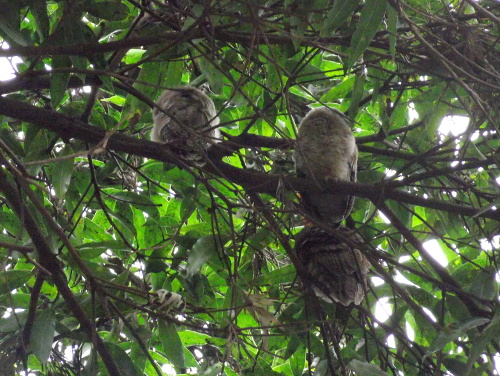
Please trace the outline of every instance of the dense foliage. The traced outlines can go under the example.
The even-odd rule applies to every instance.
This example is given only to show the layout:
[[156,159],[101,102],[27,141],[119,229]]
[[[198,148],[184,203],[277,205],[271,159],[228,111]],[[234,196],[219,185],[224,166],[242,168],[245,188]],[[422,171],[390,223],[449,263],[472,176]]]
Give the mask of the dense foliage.
[[[499,258],[500,185],[499,174],[500,89],[499,2],[460,0],[233,0],[227,1],[1,0],[0,20],[1,56],[17,70],[14,78],[0,83],[0,338],[0,374],[115,375],[478,375],[499,374],[500,353]],[[347,226],[358,229],[365,241],[364,253],[372,262],[370,290],[361,305],[348,309],[318,300],[296,276],[294,237],[304,225],[304,212],[295,191],[317,188],[314,182],[295,178],[291,156],[297,125],[309,109],[323,104],[350,116],[360,152],[358,183],[332,183],[331,192],[358,196]],[[152,125],[151,108],[163,89],[188,84],[205,88],[217,106],[225,141],[209,150],[209,162],[200,170],[148,138]],[[468,125],[458,131],[458,119]]]

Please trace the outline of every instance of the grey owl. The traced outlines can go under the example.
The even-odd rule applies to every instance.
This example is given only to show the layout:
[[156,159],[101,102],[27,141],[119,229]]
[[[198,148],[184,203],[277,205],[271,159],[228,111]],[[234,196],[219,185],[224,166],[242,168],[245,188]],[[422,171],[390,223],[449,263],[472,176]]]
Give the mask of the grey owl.
[[[356,182],[358,151],[352,131],[341,115],[330,108],[320,107],[312,110],[306,115],[300,124],[293,157],[296,166],[297,176],[315,181],[322,187],[326,187],[336,180]],[[336,227],[347,217],[352,209],[354,201],[354,196],[342,196],[326,192],[304,192],[299,192],[307,210],[311,215],[331,226]]]
[[371,265],[367,258],[361,252],[364,242],[361,236],[354,231],[342,226],[332,232],[328,232],[316,226],[305,227],[297,236],[295,243],[295,251],[298,259],[306,271],[305,282],[311,284],[316,295],[327,302],[338,302],[347,307],[352,303],[359,305],[363,299],[368,286],[367,279],[367,274]]
[[220,121],[213,101],[202,91],[194,87],[187,86],[180,88],[165,90],[156,103],[159,106],[154,108],[153,113],[154,126],[151,137],[152,141],[167,143],[182,157],[193,162],[198,168],[205,164],[204,155],[209,146],[220,141],[221,136],[218,127]]

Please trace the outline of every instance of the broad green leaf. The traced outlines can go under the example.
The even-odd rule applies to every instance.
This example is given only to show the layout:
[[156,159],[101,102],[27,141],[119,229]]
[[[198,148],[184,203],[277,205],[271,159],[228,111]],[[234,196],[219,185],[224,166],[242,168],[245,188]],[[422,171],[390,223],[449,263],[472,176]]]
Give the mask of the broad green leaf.
[[53,167],[52,176],[52,183],[56,194],[60,199],[64,198],[70,184],[71,178],[73,173],[74,161],[74,157],[68,158],[64,157],[73,154],[73,148],[67,143],[58,155],[59,158],[63,158],[63,160],[55,162]]
[[21,224],[20,220],[14,213],[5,211],[6,212],[0,212],[0,220],[1,226],[12,234],[16,235],[20,234],[21,228]]
[[498,298],[499,288],[498,281],[497,283],[496,278],[495,271],[491,268],[487,268],[489,269],[480,270],[475,277],[472,282],[470,287],[469,292],[483,299],[492,300]]
[[36,29],[41,41],[45,41],[49,34],[50,25],[50,21],[47,12],[47,5],[46,0],[29,0],[29,8],[32,13],[36,23],[37,28]]
[[176,328],[175,324],[164,322],[162,319],[159,323],[158,330],[159,337],[162,344],[163,352],[167,358],[171,363],[177,367],[183,368],[185,365],[185,359],[184,348]]
[[19,288],[25,284],[29,279],[33,277],[33,273],[31,271],[17,270],[9,270],[5,271],[0,271],[0,294],[6,294],[15,289]]
[[25,154],[24,149],[20,142],[19,142],[11,131],[7,129],[0,129],[0,138],[9,148],[12,151],[17,155],[20,156],[24,156]]
[[182,74],[184,66],[184,62],[182,61],[173,61],[169,63],[168,68],[168,73],[165,78],[165,83],[164,83],[166,87],[171,88],[182,86],[181,84],[182,82]]
[[83,218],[84,226],[82,234],[85,239],[91,240],[97,242],[110,241],[114,240],[112,236],[106,232],[104,228],[95,223],[95,221],[92,221],[87,218]]
[[121,376],[143,376],[144,374],[138,369],[136,367],[129,356],[126,351],[116,344],[111,342],[105,342],[105,344],[121,374]]
[[[17,312],[8,316],[9,317],[3,317],[0,321],[0,333],[5,336],[7,332],[8,333],[15,332],[19,332],[23,327],[26,321],[28,314],[28,310],[23,312]],[[29,299],[27,301],[29,304]]]
[[0,13],[0,35],[10,42],[18,44],[22,46],[27,46],[31,44],[31,43],[27,35],[24,34],[20,29],[20,11],[21,5],[17,2],[12,2],[8,0],[0,0],[0,9],[3,9]]
[[427,351],[425,355],[426,357],[435,352],[443,349],[445,345],[457,339],[462,336],[466,336],[467,331],[490,322],[490,320],[485,318],[472,318],[464,322],[448,327],[443,330],[439,332],[437,336]]
[[52,348],[55,331],[55,311],[52,309],[45,309],[37,315],[34,321],[31,334],[31,347],[34,354],[42,364],[46,364],[49,358]]
[[215,94],[219,94],[222,92],[223,84],[223,76],[219,70],[215,67],[213,62],[204,57],[201,57],[197,60],[201,71],[203,73],[210,84],[210,88]]
[[443,359],[443,363],[446,367],[447,371],[449,371],[453,373],[453,375],[460,376],[464,375],[464,370],[466,369],[466,365],[465,358],[458,356],[453,358],[451,357],[446,357]]
[[[157,85],[161,85],[168,70],[169,62],[148,62],[143,64],[136,83],[134,87],[147,97],[155,101],[160,91]],[[130,94],[127,98],[127,108],[130,104],[130,109],[132,114],[138,113],[142,115],[145,112],[150,110],[150,105]],[[148,55],[149,50],[145,55]]]
[[355,119],[358,112],[359,104],[363,98],[365,94],[364,86],[365,80],[365,75],[358,75],[356,78],[353,89],[351,93],[351,101],[348,113],[351,120]]
[[195,188],[191,188],[189,189],[192,193],[184,196],[181,202],[180,209],[180,213],[181,219],[182,221],[186,221],[193,214],[196,209],[196,201],[197,192]]
[[[65,95],[70,75],[69,73],[52,73],[50,77],[51,79],[50,91],[52,107],[58,107]],[[52,69],[67,68],[71,68],[72,64],[68,56],[62,55],[57,55],[52,58]]]
[[217,255],[217,247],[214,235],[208,235],[199,239],[193,246],[188,258],[186,271],[188,277],[190,277],[197,273],[205,263],[213,257]]
[[367,376],[389,376],[389,374],[381,370],[377,365],[368,363],[355,359],[354,358],[347,366],[347,368],[355,372],[360,375]]
[[282,267],[268,272],[263,274],[256,278],[254,282],[258,285],[263,284],[269,284],[273,285],[285,281],[292,281],[296,273],[295,269],[293,265],[287,265]]
[[351,41],[348,63],[346,69],[348,72],[352,68],[359,57],[360,57],[371,42],[376,33],[379,29],[386,11],[387,5],[387,0],[367,0],[362,8],[358,24]]
[[353,89],[355,83],[356,77],[350,76],[329,90],[326,94],[321,97],[321,102],[334,102],[341,98],[345,98]]
[[306,355],[306,347],[302,343],[296,350],[290,358],[290,364],[292,371],[293,376],[301,376],[305,367]]
[[494,340],[497,341],[500,336],[500,310],[496,309],[495,315],[488,326],[482,331],[480,336],[476,337],[473,341],[471,345],[471,349],[467,363],[466,372],[469,372],[472,368],[474,364],[484,351],[487,346]]
[[121,204],[119,210],[111,212],[109,212],[110,217],[113,219],[114,223],[120,230],[122,232],[123,236],[127,237],[131,239],[136,236],[136,229],[133,224],[133,222],[130,217],[130,211],[120,210],[127,205]]
[[118,21],[122,20],[126,18],[128,14],[128,10],[127,6],[123,3],[115,1],[101,1],[99,2],[94,2],[90,3],[86,10],[92,15],[96,17],[111,21]]
[[122,241],[109,240],[111,241],[88,242],[84,244],[80,245],[76,247],[80,254],[82,258],[90,260],[96,257],[109,250],[115,252],[119,250],[122,251],[130,251],[129,247]]
[[221,338],[213,337],[206,334],[197,332],[190,330],[179,331],[178,333],[181,340],[184,346],[199,345],[208,343],[212,343],[218,346],[225,346],[226,340]]
[[112,197],[125,203],[133,206],[140,210],[144,211],[153,218],[159,218],[158,210],[157,205],[153,203],[149,197],[143,195],[128,191],[116,191],[114,190],[109,192],[110,197]]
[[388,5],[387,10],[387,15],[388,19],[387,23],[387,27],[389,34],[389,43],[390,41],[389,50],[394,61],[396,54],[397,29],[397,24],[398,18],[397,11],[391,6],[393,5]]
[[321,30],[321,36],[329,36],[354,12],[359,5],[359,0],[335,0],[330,10],[327,14]]
[[125,63],[129,64],[133,64],[138,62],[143,56],[146,51],[142,49],[135,49],[133,48],[128,50],[125,56]]

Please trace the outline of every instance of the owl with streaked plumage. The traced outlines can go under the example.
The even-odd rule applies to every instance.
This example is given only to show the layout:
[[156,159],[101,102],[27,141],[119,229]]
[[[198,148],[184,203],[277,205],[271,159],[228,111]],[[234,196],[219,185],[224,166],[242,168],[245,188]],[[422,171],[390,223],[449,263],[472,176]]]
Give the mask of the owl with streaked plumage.
[[367,258],[363,255],[364,241],[358,233],[343,226],[337,229],[328,231],[316,226],[310,226],[303,229],[297,236],[295,242],[295,250],[298,260],[303,266],[306,273],[303,277],[304,283],[309,283],[318,297],[330,303],[337,302],[345,306],[352,304],[359,305],[364,298],[368,287],[367,274],[371,265]]
[[[293,157],[296,167],[297,176],[314,181],[324,189],[337,180],[356,182],[358,151],[353,133],[341,114],[327,107],[320,107],[312,110],[306,115],[300,124],[294,150]],[[319,191],[300,191],[300,196],[308,213],[312,216],[335,228],[347,217],[352,209],[354,201],[354,196],[345,196]]]
[[220,121],[213,101],[202,91],[194,87],[187,86],[179,88],[165,90],[159,98],[153,111],[154,126],[151,137],[152,141],[166,143],[178,154],[185,159],[193,162],[196,166],[201,167],[205,164],[205,157],[206,151],[211,145],[220,141],[221,137],[218,127]]

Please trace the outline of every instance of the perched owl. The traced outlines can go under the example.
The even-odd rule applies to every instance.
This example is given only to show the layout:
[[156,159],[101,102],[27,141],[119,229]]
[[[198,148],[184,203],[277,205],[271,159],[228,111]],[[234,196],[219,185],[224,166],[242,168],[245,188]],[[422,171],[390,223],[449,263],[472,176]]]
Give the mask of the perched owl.
[[[336,180],[356,182],[358,152],[354,137],[350,128],[341,115],[330,108],[320,107],[312,110],[307,114],[300,124],[293,157],[296,166],[297,176],[316,181],[321,187],[326,187]],[[342,196],[325,192],[304,192],[299,192],[306,208],[312,216],[334,227],[347,217],[352,209],[354,201],[354,196]]]
[[199,89],[187,86],[181,88],[165,90],[157,101],[158,107],[154,107],[153,114],[154,126],[151,137],[152,141],[168,143],[180,155],[200,167],[205,164],[204,155],[210,145],[220,141],[220,132],[217,127],[220,122],[213,101]]
[[364,241],[358,233],[343,226],[329,232],[315,226],[311,226],[303,229],[297,236],[295,243],[295,251],[298,259],[304,267],[306,274],[304,282],[311,284],[316,295],[327,302],[337,302],[347,306],[353,303],[359,305],[364,298],[367,287],[367,274],[371,265],[367,258],[360,251],[363,247]]

